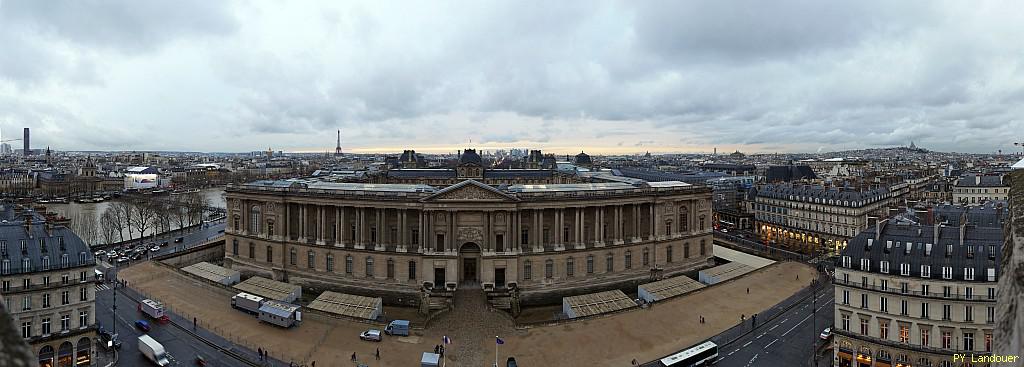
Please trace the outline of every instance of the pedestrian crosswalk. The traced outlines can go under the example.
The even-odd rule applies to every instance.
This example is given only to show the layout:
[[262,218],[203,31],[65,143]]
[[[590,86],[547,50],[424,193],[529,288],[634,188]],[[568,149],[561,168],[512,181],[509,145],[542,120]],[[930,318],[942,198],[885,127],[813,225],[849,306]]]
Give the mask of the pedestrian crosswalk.
[[108,284],[104,283],[103,284],[99,284],[95,286],[95,288],[97,292],[111,289],[111,288]]

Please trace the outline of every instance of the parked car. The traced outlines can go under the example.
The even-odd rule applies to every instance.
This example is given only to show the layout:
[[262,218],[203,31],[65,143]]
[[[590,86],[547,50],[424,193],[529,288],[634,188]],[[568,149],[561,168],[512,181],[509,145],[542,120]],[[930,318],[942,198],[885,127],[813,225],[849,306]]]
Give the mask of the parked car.
[[168,241],[164,241],[159,245],[162,247],[164,247],[168,245]]
[[147,332],[151,330],[151,327],[148,321],[139,319],[141,320],[136,320],[135,323],[134,323],[136,327],[144,332]]
[[103,250],[96,251],[94,255],[98,257],[101,256],[105,255],[107,253]]
[[121,349],[122,343],[118,338],[117,334],[113,334],[106,330],[101,330],[99,333],[99,337],[101,341],[102,346],[109,349]]
[[122,256],[116,260],[120,263],[126,263],[130,261],[129,257],[126,256]]
[[830,338],[832,334],[831,329],[831,327],[827,327],[829,328],[825,328],[824,330],[819,336],[822,340],[826,340]]
[[149,249],[151,253],[152,252],[156,252],[160,250],[160,246],[155,245]]
[[175,243],[179,243],[183,241],[183,237],[177,237],[174,241]]
[[506,361],[506,367],[517,367],[517,363],[514,357],[508,357]]
[[132,258],[134,260],[141,260],[145,254],[140,252],[133,255]]
[[374,341],[378,342],[382,340],[381,331],[376,329],[370,329],[363,332],[359,335],[360,339],[368,341]]

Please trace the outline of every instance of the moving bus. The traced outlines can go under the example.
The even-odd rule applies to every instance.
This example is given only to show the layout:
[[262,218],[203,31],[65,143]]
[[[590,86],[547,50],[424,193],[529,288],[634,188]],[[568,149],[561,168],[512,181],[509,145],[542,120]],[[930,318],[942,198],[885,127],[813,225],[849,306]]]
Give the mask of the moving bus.
[[718,357],[718,346],[709,340],[688,349],[661,359],[660,362],[666,366],[681,367],[704,366],[713,364]]

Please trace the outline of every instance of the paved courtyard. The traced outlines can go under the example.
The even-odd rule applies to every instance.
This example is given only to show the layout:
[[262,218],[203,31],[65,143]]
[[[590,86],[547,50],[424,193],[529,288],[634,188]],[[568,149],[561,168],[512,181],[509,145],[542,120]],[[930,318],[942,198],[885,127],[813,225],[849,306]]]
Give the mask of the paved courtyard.
[[[200,325],[242,345],[270,350],[271,355],[281,360],[308,363],[315,360],[319,366],[351,366],[350,358],[353,353],[370,366],[407,366],[416,364],[422,352],[431,350],[447,334],[455,344],[449,347],[449,364],[457,366],[489,366],[494,360],[495,335],[499,335],[506,341],[499,351],[499,361],[512,354],[524,365],[597,365],[628,366],[633,358],[642,362],[658,358],[715,335],[739,322],[740,316],[760,312],[785,299],[809,283],[816,273],[812,267],[797,263],[779,263],[725,284],[717,285],[652,307],[591,320],[517,330],[505,313],[488,311],[481,294],[474,292],[459,292],[455,310],[433,319],[427,329],[407,338],[387,338],[381,343],[362,342],[356,337],[368,324],[313,315],[304,315],[303,325],[292,329],[283,329],[260,323],[253,317],[230,307],[232,291],[205,284],[170,269],[150,263],[143,263],[121,271],[120,278],[128,281],[130,286],[167,304],[173,311],[188,317],[197,317]],[[372,357],[378,346],[383,358],[378,362]],[[699,315],[705,316],[706,324],[699,324]]]

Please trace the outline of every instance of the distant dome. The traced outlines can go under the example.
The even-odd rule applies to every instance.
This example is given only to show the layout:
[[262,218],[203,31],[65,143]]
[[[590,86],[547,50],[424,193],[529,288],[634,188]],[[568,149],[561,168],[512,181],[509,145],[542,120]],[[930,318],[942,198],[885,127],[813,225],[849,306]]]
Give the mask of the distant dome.
[[589,155],[581,151],[581,153],[577,154],[575,158],[575,163],[578,165],[592,165],[592,161]]
[[459,161],[460,165],[467,164],[474,164],[482,167],[482,160],[480,156],[476,153],[475,149],[465,149],[462,154]]

